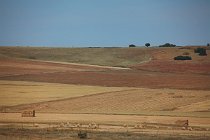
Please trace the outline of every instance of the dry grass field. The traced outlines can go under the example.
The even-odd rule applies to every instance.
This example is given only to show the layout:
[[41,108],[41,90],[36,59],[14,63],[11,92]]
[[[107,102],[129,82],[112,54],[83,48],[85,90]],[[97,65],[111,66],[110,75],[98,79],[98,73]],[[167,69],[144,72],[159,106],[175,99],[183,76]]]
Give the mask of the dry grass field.
[[150,54],[153,50],[154,49],[134,48],[58,48],[36,47],[0,47],[0,56],[3,57],[21,58],[35,60],[57,61],[60,62],[69,62],[85,64],[90,64],[106,66],[117,66],[126,67],[130,65],[140,63],[138,62],[146,61],[150,59]]
[[75,98],[69,98],[57,100],[53,100],[45,102],[30,104],[14,106],[9,108],[10,112],[21,112],[19,111],[34,109],[39,112],[47,113],[72,113],[109,114],[123,114],[130,115],[128,114],[145,115],[155,115],[184,116],[207,117],[210,115],[210,91],[195,90],[187,90],[165,89],[154,89],[138,88],[134,89],[130,88],[131,89],[120,89],[120,91],[113,91],[107,92],[100,94],[94,94],[90,96],[88,95]]
[[11,106],[23,104],[27,104],[41,102],[47,101],[64,99],[68,98],[72,98],[90,95],[95,94],[125,90],[129,88],[117,87],[104,87],[94,86],[74,85],[60,84],[50,83],[34,82],[14,81],[4,81],[0,80],[0,107],[3,106]]
[[[93,135],[88,139],[99,139],[93,136],[107,132],[106,139],[140,139],[134,134],[146,134],[150,136],[146,138],[151,140],[153,135],[162,137],[159,139],[169,139],[175,136],[180,136],[179,139],[209,139],[210,137],[210,77],[210,51],[207,49],[207,56],[200,56],[194,53],[193,47],[175,48],[60,48],[41,48],[19,47],[0,47],[0,139],[2,134],[10,134],[10,130],[19,135],[25,134],[27,130],[37,135],[42,133],[30,131],[34,129],[40,130],[45,129],[50,133],[57,134],[50,139],[57,139],[59,134],[66,130],[73,132],[79,128],[64,127],[60,127],[62,123],[80,123],[86,126],[90,123],[94,122],[100,125],[100,129],[92,131],[85,127],[80,129],[86,130]],[[32,118],[25,118],[21,117],[21,112],[25,110],[32,110],[36,110],[36,117]],[[192,60],[186,61],[178,61],[172,60],[176,55],[187,55],[192,56]],[[178,120],[189,120],[189,128],[178,127],[173,124]],[[145,125],[142,128],[134,129],[135,124]],[[16,126],[22,124],[21,132]],[[51,125],[55,126],[51,132]],[[120,137],[113,137],[115,133]],[[24,125],[27,126],[22,130]],[[77,136],[73,135],[73,139]],[[132,138],[127,136],[134,136]],[[47,127],[41,127],[47,125]]]

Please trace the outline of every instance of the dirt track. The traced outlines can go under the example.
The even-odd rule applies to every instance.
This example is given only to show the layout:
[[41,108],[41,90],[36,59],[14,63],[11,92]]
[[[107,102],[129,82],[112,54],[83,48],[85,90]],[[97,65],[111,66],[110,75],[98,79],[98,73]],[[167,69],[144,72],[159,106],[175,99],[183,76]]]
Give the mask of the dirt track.
[[40,62],[54,63],[57,64],[65,64],[75,66],[83,66],[97,68],[111,69],[116,70],[129,70],[130,68],[117,67],[105,66],[94,65],[88,64],[81,64],[77,63],[63,62],[50,61],[38,60],[33,60],[31,61]]

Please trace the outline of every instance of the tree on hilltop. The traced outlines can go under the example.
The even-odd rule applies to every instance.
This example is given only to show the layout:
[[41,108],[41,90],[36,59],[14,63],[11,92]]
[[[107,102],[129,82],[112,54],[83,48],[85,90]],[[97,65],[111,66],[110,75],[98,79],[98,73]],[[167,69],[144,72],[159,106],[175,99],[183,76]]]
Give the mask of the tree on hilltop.
[[130,44],[129,47],[136,47],[136,45],[132,44]]
[[168,43],[166,43],[162,45],[159,45],[159,47],[176,47],[176,45]]
[[145,46],[148,47],[150,46],[150,43],[146,43]]

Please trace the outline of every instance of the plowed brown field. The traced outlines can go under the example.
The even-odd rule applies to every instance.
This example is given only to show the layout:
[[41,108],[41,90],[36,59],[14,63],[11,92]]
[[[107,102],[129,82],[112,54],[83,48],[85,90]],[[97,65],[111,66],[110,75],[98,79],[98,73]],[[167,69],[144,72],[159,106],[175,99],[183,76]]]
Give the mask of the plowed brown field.
[[[194,53],[194,51],[193,47],[189,47],[188,49],[166,48],[164,48],[160,50],[154,51],[152,54],[152,61],[150,61],[150,62],[138,65],[136,65],[133,67],[134,69],[157,72],[172,73],[181,73],[190,74],[188,73],[200,74],[209,75],[210,73],[210,57],[209,55],[205,56],[199,56],[198,54]],[[192,57],[192,60],[184,61],[175,61],[174,58],[175,57],[179,55],[185,55],[183,54],[187,54]],[[208,55],[210,52],[210,50],[207,50]]]
[[[190,89],[204,89],[202,90],[210,89],[210,77],[206,71],[209,65],[205,65],[204,64],[205,68],[202,72],[206,74],[185,73],[175,72],[173,68],[173,72],[168,72],[158,71],[154,70],[157,69],[156,64],[154,65],[150,63],[141,65],[149,65],[144,67],[150,69],[143,70],[135,70],[110,68],[104,67],[91,66],[68,64],[63,64],[47,62],[34,61],[18,59],[0,59],[0,79],[3,80],[28,81],[47,82],[54,83],[77,84],[90,85],[122,87],[136,87],[159,88],[167,88]],[[174,65],[174,67],[181,71],[180,65]],[[195,71],[199,71],[202,69],[198,69]],[[149,71],[152,69],[153,71]]]

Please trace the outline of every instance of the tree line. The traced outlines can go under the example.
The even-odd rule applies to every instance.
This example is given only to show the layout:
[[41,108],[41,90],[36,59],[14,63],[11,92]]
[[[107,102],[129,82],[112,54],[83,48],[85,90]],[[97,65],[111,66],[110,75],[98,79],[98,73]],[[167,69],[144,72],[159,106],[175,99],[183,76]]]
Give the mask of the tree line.
[[[168,43],[166,43],[162,45],[157,46],[160,47],[176,47],[176,45],[174,44]],[[128,46],[132,48],[133,47],[138,47],[136,45],[132,44],[131,44]],[[151,44],[149,43],[145,43],[146,48],[147,47],[151,46]],[[208,42],[206,46],[210,46],[210,42],[209,44]]]

